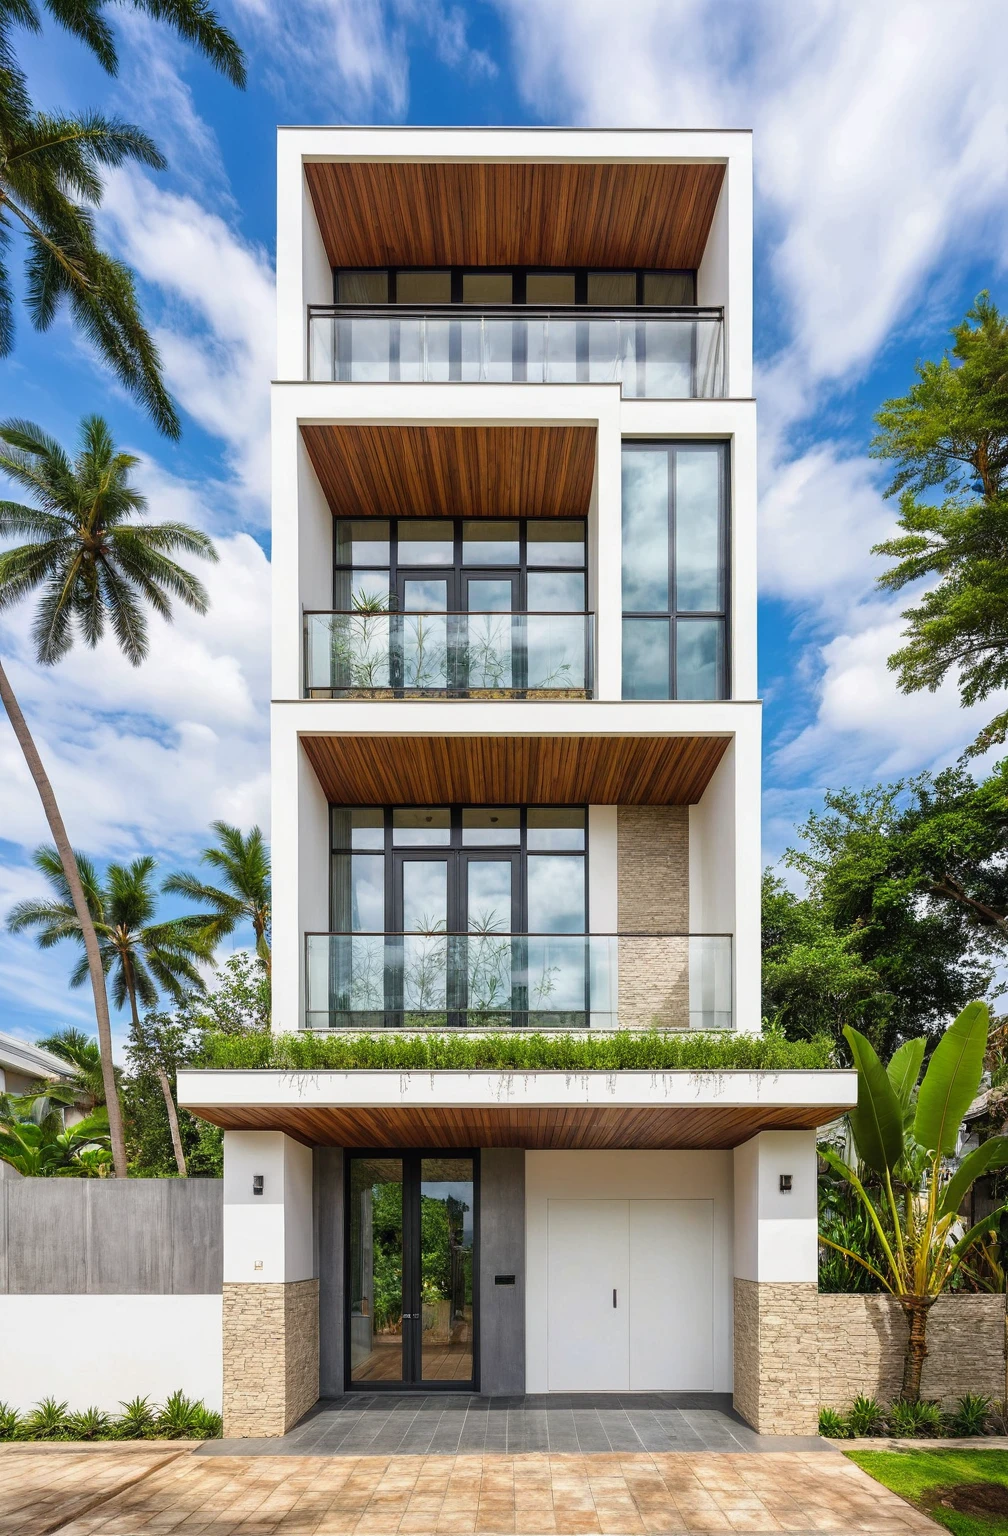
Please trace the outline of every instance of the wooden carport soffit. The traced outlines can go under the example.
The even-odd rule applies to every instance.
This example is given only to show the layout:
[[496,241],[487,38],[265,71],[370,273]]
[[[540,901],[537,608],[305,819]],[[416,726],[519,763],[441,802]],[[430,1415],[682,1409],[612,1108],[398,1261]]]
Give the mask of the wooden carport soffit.
[[467,426],[347,425],[301,425],[305,447],[334,516],[585,517],[588,513],[594,474],[596,429],[590,426]]
[[335,267],[430,266],[491,266],[697,268],[702,259],[724,175],[723,164],[529,164],[308,162],[304,170],[330,264]]

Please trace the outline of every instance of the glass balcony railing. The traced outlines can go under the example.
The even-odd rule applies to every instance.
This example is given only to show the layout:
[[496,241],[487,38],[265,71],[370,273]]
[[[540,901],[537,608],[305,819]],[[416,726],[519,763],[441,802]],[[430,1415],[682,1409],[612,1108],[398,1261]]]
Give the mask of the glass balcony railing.
[[449,933],[436,931],[399,933],[319,933],[306,935],[306,1028],[316,1030],[443,1029],[650,1029],[725,1031],[732,1029],[732,939],[723,933],[698,935]]
[[593,615],[585,613],[475,613],[356,611],[305,613],[305,693],[307,697],[455,695],[474,697],[591,697],[593,686]]
[[717,398],[724,395],[723,312],[719,309],[604,311],[589,309],[554,311],[500,309],[476,311],[448,306],[433,313],[405,308],[309,307],[309,379],[346,382],[450,382],[621,383],[623,396],[645,398]]

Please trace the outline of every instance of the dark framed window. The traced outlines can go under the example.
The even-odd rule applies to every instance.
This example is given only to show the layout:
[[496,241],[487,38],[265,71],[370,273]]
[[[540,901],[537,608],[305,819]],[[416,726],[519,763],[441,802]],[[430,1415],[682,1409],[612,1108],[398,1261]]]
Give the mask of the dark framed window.
[[336,304],[371,306],[386,304],[405,304],[423,308],[442,304],[515,305],[546,307],[577,305],[608,309],[644,306],[656,308],[692,307],[696,305],[696,270],[594,269],[580,268],[552,269],[517,266],[486,268],[457,266],[434,268],[333,269],[333,297]]
[[587,808],[583,806],[330,807],[331,877],[330,926],[332,933],[380,933],[384,932],[582,934],[587,933]]
[[587,526],[584,519],[403,518],[334,521],[334,608],[337,612],[364,611],[583,613],[587,611]]
[[729,697],[728,575],[729,523],[728,444],[712,442],[648,442],[624,442],[622,454],[622,696],[626,699],[719,699]]

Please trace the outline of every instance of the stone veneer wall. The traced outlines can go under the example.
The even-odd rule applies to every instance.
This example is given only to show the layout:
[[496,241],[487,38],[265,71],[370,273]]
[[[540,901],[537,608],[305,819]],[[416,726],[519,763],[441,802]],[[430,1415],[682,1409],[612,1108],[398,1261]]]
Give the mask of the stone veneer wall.
[[[899,1301],[887,1295],[822,1294],[819,1298],[820,1403],[845,1409],[860,1391],[889,1404],[900,1392],[907,1327]],[[999,1399],[1006,1397],[1005,1360],[1005,1297],[996,1293],[941,1296],[930,1310],[927,1327],[927,1354],[922,1375],[922,1397],[939,1400],[949,1409],[968,1390]]]
[[[899,1394],[907,1323],[897,1300],[887,1295],[819,1295],[814,1282],[764,1283],[736,1278],[734,1284],[734,1404],[741,1416],[762,1434],[815,1434],[819,1406],[846,1408],[860,1391],[887,1405]],[[950,1409],[965,1391],[980,1392],[998,1400],[1006,1397],[1006,1316],[1004,1295],[941,1296],[930,1311],[927,1334],[928,1350],[922,1381],[922,1394]]]
[[734,1404],[739,1413],[761,1434],[816,1434],[820,1383],[818,1328],[818,1292],[816,1282],[759,1282],[737,1278],[734,1282]]
[[[619,806],[617,814],[617,875],[618,927],[621,934],[637,935],[619,940],[619,1024],[624,1027],[645,1028],[657,1022],[666,1027],[688,1028],[689,1021],[689,886],[689,807],[677,806]],[[643,935],[683,935],[676,939],[639,937]]]
[[224,1435],[230,1438],[283,1436],[315,1403],[319,1395],[319,1280],[309,1280],[269,1284],[225,1282],[223,1288],[223,1395]]

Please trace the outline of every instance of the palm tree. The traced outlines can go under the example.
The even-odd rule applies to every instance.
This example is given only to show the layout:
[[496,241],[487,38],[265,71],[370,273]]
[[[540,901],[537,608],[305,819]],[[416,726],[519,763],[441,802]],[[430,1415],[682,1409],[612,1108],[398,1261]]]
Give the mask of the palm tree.
[[94,1039],[77,1029],[68,1026],[44,1038],[36,1041],[36,1045],[61,1059],[75,1070],[69,1085],[74,1094],[73,1106],[87,1112],[106,1104],[100,1048]]
[[164,892],[183,896],[195,903],[210,908],[210,913],[202,919],[214,946],[244,921],[251,923],[256,941],[256,951],[268,975],[271,969],[270,935],[271,915],[270,854],[261,830],[256,824],[246,836],[238,828],[218,819],[212,826],[217,835],[217,845],[202,850],[201,859],[221,875],[221,885],[213,885],[200,880],[197,876],[181,873],[170,876],[164,883]]
[[[120,650],[137,667],[149,649],[144,604],[170,622],[173,596],[202,614],[209,604],[202,583],[169,556],[178,549],[216,561],[214,546],[204,533],[178,522],[152,525],[130,516],[144,511],[147,501],[129,480],[137,457],[116,450],[107,424],[96,415],[82,421],[79,454],[72,461],[59,444],[32,423],[16,420],[0,424],[0,469],[34,497],[35,505],[0,501],[0,537],[26,533],[32,541],[0,553],[0,610],[43,587],[33,632],[38,661],[51,666],[71,649],[75,621],[87,646],[94,648],[110,623]],[[101,955],[80,873],[48,776],[4,669],[0,663],[0,696],[40,796],[67,884],[67,892],[84,942],[94,999],[116,1175],[126,1177],[125,1141],[113,1066],[111,1031]]]
[[[129,1007],[135,1034],[140,1032],[139,1003],[149,1010],[156,1006],[161,991],[180,1004],[191,992],[205,990],[197,963],[212,958],[212,946],[202,916],[185,915],[156,922],[156,898],[153,881],[157,861],[150,855],[138,857],[127,865],[109,863],[104,883],[99,882],[92,862],[80,854],[76,857],[98,941],[103,972],[112,976],[112,997],[117,1008]],[[56,898],[48,901],[23,900],[8,915],[8,928],[13,934],[36,929],[38,947],[47,949],[68,938],[81,942],[83,936],[57,849],[45,846],[36,851],[33,861],[46,878]],[[180,1175],[187,1173],[174,1103],[166,1074],[159,1070]],[[70,986],[82,986],[90,974],[86,953],[71,972]]]
[[[9,0],[0,6],[0,230],[7,245],[12,227],[20,230],[27,245],[25,297],[31,321],[38,331],[48,330],[65,299],[76,323],[128,390],[138,398],[164,433],[177,438],[180,429],[174,406],[163,382],[158,352],[143,323],[130,270],[101,249],[95,239],[94,214],[103,194],[101,171],[131,159],[160,170],[166,163],[153,141],[137,127],[93,111],[80,116],[36,111],[29,96],[26,77],[16,59],[11,34],[14,24],[40,31],[40,10],[32,0]],[[239,87],[245,84],[243,53],[205,0],[132,0],[133,7],[169,24]],[[103,14],[107,0],[44,0],[51,17],[85,44],[110,75],[119,68],[113,32]],[[0,355],[9,355],[14,343],[13,284],[0,246]]]

